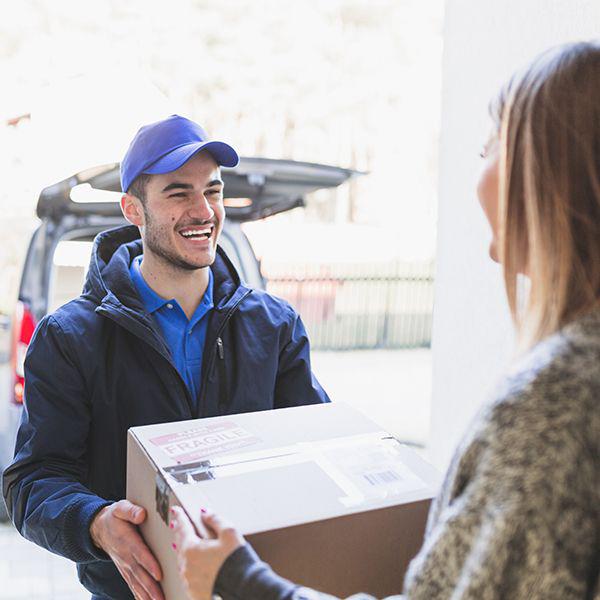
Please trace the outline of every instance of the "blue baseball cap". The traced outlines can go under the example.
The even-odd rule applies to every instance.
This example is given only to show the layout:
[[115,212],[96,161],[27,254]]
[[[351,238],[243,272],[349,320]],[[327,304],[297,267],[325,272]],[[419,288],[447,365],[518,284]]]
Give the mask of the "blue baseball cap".
[[223,142],[210,140],[202,127],[187,118],[175,114],[165,119],[144,126],[139,129],[131,143],[121,163],[120,170],[122,191],[126,192],[135,179],[141,174],[161,174],[171,172],[178,169],[200,150],[205,150],[210,153],[219,166],[234,167],[240,162],[237,152],[229,145]]

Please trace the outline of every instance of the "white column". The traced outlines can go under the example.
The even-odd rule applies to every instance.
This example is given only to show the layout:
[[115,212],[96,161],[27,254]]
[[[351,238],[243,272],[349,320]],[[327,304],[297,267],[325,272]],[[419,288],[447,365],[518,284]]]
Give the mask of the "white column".
[[568,41],[600,38],[600,2],[592,0],[449,0],[446,5],[444,51],[439,183],[439,211],[436,289],[433,332],[433,389],[430,446],[430,457],[441,469],[446,466],[456,445],[476,411],[486,399],[512,355],[512,328],[506,306],[500,268],[491,262],[487,253],[490,234],[476,199],[475,188],[481,161],[478,152],[486,139],[490,125],[487,109],[489,101],[508,77],[546,48]]

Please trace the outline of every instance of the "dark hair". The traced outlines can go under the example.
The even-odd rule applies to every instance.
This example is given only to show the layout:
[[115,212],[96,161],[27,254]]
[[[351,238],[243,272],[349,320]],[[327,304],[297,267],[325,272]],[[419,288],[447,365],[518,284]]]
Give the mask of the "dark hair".
[[139,198],[141,202],[145,202],[146,188],[147,183],[150,179],[151,175],[149,174],[142,173],[132,182],[127,191],[130,194]]

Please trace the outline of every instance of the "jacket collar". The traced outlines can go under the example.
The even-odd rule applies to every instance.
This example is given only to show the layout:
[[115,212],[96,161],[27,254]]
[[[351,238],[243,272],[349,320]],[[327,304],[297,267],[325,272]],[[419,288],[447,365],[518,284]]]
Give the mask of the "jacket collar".
[[[130,277],[129,269],[132,259],[144,252],[138,228],[134,226],[124,226],[100,233],[94,241],[90,264],[83,293],[94,300],[99,305],[107,305],[115,308],[126,307],[128,311],[141,314],[145,312],[143,304]],[[215,310],[223,311],[236,304],[249,290],[242,282],[237,271],[222,248],[218,246],[215,261],[211,267],[214,284],[213,294]]]

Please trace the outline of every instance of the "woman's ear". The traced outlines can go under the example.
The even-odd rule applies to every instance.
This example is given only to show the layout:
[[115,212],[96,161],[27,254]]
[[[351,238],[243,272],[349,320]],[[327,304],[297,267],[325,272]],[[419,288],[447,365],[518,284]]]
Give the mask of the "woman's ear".
[[144,226],[144,215],[141,201],[135,196],[128,193],[124,193],[121,198],[120,205],[123,214],[126,220],[133,225],[140,227]]

